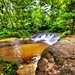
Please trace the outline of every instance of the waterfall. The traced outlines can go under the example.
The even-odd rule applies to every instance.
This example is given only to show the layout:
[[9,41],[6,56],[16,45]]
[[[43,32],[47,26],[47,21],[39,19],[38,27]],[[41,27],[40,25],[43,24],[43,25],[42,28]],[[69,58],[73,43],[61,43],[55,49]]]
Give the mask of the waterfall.
[[51,45],[57,42],[60,37],[60,34],[53,33],[55,34],[51,33],[38,33],[31,36],[31,37],[35,43],[36,42],[41,41],[49,45]]

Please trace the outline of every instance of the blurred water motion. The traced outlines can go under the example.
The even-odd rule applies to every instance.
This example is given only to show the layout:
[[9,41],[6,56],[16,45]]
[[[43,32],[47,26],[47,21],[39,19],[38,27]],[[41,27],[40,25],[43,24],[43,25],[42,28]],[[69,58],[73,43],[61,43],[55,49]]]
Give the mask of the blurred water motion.
[[34,43],[35,42],[41,41],[49,45],[51,45],[57,42],[60,37],[60,34],[47,33],[38,33],[31,36],[31,38],[33,38]]

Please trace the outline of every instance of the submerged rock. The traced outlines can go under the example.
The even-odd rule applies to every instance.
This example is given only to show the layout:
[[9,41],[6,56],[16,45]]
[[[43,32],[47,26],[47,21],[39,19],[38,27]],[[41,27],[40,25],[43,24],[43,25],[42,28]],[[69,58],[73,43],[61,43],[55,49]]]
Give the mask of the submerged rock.
[[42,56],[38,63],[38,66],[36,70],[36,75],[75,75],[75,40],[74,35],[73,37],[69,37],[63,40],[59,41],[55,44],[49,47],[43,51]]

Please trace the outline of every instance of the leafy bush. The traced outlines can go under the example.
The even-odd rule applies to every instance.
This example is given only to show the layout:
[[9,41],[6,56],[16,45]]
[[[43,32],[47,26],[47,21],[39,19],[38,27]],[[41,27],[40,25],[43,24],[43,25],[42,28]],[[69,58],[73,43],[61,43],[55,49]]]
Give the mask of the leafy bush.
[[0,14],[0,38],[11,37],[27,37],[31,35],[32,33],[45,32],[60,32],[58,33],[64,32],[70,30],[72,35],[73,33],[74,35],[75,29],[75,1],[73,0],[47,0],[48,1],[42,0],[37,4],[36,0],[27,0],[29,1],[25,0],[26,1],[17,0],[11,1],[13,0],[6,1],[8,0],[1,0],[0,3],[0,11],[1,9]]
[[1,64],[5,67],[3,69],[4,73],[0,74],[1,75],[16,75],[16,71],[19,65],[18,61],[12,60],[5,60],[2,58],[0,58],[0,64]]

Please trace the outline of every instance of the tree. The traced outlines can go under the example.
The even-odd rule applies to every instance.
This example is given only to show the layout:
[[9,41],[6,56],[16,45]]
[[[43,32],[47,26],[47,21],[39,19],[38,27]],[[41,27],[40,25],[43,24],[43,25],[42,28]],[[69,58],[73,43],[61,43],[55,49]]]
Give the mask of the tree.
[[67,4],[67,7],[70,9],[67,9],[67,11],[70,15],[70,19],[72,19],[71,32],[71,34],[74,34],[75,32],[75,1],[74,0],[70,0],[69,4]]
[[30,23],[29,19],[30,21],[28,10],[29,12],[29,8],[31,4],[33,1],[34,0],[28,0],[30,1],[26,0],[21,1],[23,0],[16,0],[18,1],[14,0],[1,0],[0,3],[0,8],[1,6],[0,11],[0,15],[1,17],[0,22],[1,20],[0,25],[0,30],[1,28],[0,33],[1,37],[0,35],[1,38],[6,37],[13,37],[11,36],[15,37],[13,36],[19,37],[24,36],[28,36],[28,30]]
[[33,33],[44,32],[57,32],[61,33],[59,32],[71,31],[71,34],[74,34],[75,32],[75,4],[74,6],[75,2],[74,0],[39,0],[39,2],[36,1],[38,0],[0,0],[0,38],[7,37],[24,37],[28,36]]
[[45,4],[50,5],[51,5],[51,7],[50,12],[48,16],[50,17],[50,31],[54,31],[52,32],[56,31],[61,32],[70,30],[72,35],[73,33],[74,35],[75,28],[74,24],[75,26],[75,1],[73,0],[45,0],[47,1],[43,0],[44,1],[41,0],[40,5],[47,5]]

